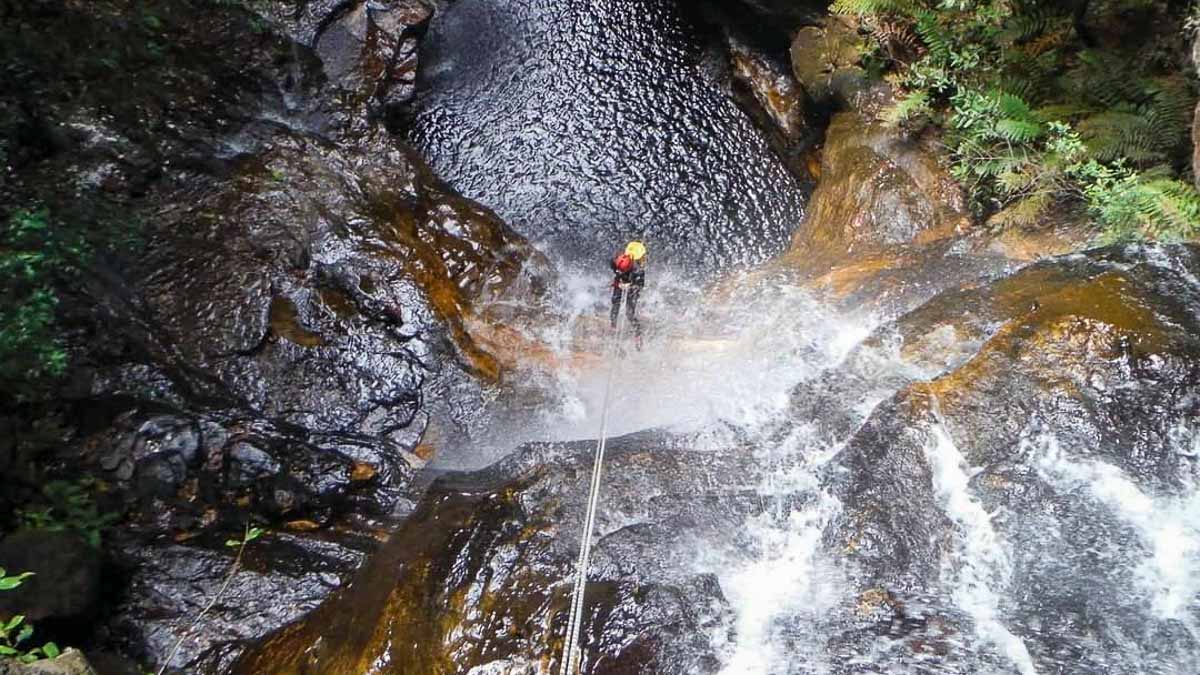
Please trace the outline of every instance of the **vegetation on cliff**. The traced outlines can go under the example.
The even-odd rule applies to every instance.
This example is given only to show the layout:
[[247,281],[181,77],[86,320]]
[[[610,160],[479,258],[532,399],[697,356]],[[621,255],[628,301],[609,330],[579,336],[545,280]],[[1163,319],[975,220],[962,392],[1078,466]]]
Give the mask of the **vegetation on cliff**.
[[1197,89],[1184,64],[1188,29],[1181,3],[1162,0],[1112,0],[1051,3],[1015,0],[836,0],[832,11],[857,17],[870,36],[865,62],[902,92],[895,103],[882,114],[888,121],[913,131],[932,125],[942,128],[957,178],[970,192],[977,212],[998,214],[994,222],[1001,225],[1032,223],[1063,199],[1087,206],[1111,238],[1187,238],[1200,234],[1200,195],[1187,178],[1190,150],[1189,130]]

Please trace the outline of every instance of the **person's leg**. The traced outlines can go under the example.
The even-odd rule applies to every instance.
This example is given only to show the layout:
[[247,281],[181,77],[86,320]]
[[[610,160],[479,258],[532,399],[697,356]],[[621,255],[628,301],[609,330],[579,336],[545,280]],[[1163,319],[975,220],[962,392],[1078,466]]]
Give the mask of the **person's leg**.
[[610,321],[612,328],[616,329],[621,303],[621,297],[622,291],[619,286],[614,285],[612,291],[612,302],[610,316]]
[[640,349],[642,333],[640,322],[637,316],[637,305],[640,294],[640,288],[632,285],[628,291],[628,296],[626,300],[627,308],[627,317],[634,330],[635,339]]

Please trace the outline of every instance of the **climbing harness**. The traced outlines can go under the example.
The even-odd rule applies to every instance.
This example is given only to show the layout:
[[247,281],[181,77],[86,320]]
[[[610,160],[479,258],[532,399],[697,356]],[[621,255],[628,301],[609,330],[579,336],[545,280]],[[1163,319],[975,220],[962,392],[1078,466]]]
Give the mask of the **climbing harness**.
[[599,435],[595,451],[583,533],[573,586],[570,615],[561,663],[560,675],[577,675],[582,654],[580,635],[591,543],[600,491],[602,466],[607,440],[607,425],[611,393],[615,374],[620,363],[621,351],[621,338],[624,325],[623,317],[628,285],[622,283],[617,323],[612,350],[617,357],[613,359],[607,379],[603,401]]

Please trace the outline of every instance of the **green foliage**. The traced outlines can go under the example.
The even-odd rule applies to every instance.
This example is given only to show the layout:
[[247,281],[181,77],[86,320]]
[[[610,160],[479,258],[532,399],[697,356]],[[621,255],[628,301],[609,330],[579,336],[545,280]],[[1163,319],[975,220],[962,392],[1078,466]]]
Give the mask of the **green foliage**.
[[76,532],[94,547],[100,547],[103,531],[117,522],[121,517],[119,513],[101,511],[95,502],[93,495],[94,480],[82,479],[76,482],[50,481],[42,487],[42,498],[40,505],[20,510],[18,514],[21,525],[25,528]]
[[[875,38],[907,32],[917,37],[916,49],[891,59],[888,78],[901,90],[896,102],[880,115],[887,123],[913,131],[931,123],[944,129],[955,177],[966,187],[980,213],[997,212],[1000,224],[1034,223],[1049,206],[1066,200],[1085,204],[1104,227],[1107,237],[1185,238],[1200,235],[1200,218],[1195,217],[1200,195],[1185,179],[1196,88],[1152,43],[1157,39],[1182,50],[1173,29],[1155,38],[1088,46],[1091,41],[1079,35],[1074,3],[1047,3],[1017,0],[837,0],[832,10],[856,16]],[[1131,11],[1148,20],[1178,26],[1182,17],[1164,0],[1117,0],[1092,4],[1089,15],[1117,26]],[[894,53],[881,42],[879,53]]]
[[1200,194],[1190,185],[1170,177],[1167,171],[1135,172],[1121,165],[1111,166],[1092,161],[1081,168],[1088,202],[1096,216],[1107,226],[1106,235],[1111,240],[1135,238],[1143,235],[1170,241],[1184,239],[1195,236],[1200,225]]
[[76,215],[76,219],[59,219],[46,208],[27,208],[14,211],[0,222],[0,399],[10,397],[19,401],[36,398],[46,385],[65,373],[68,360],[57,315],[63,296],[63,289],[79,285],[84,271],[91,266],[97,251],[129,250],[137,245],[136,223],[98,211]]
[[[24,615],[16,615],[5,621],[0,621],[0,658],[12,658],[24,663],[30,663],[45,658],[54,659],[61,653],[59,647],[53,642],[47,642],[41,646],[27,649],[25,647],[34,632],[34,627],[25,621]],[[0,567],[0,591],[11,590],[17,587],[33,573],[27,572],[10,576]]]
[[241,538],[232,538],[225,541],[225,546],[231,548],[240,548],[257,539],[263,534],[263,529],[256,527],[248,527]]
[[0,591],[12,590],[20,586],[28,577],[33,576],[32,572],[26,572],[14,575],[8,575],[5,569],[0,566]]
[[0,383],[32,380],[62,374],[66,364],[66,356],[54,330],[54,314],[58,298],[53,286],[55,278],[70,268],[83,252],[81,241],[66,241],[54,236],[46,210],[21,210],[10,216],[0,227]]

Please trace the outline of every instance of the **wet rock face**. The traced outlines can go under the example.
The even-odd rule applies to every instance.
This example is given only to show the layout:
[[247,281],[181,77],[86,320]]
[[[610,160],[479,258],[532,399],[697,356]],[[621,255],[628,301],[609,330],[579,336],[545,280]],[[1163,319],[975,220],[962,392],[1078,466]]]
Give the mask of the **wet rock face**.
[[[325,535],[313,537],[274,531],[247,546],[240,568],[231,580],[223,597],[201,625],[191,628],[174,663],[187,665],[186,672],[224,672],[248,642],[311,611],[362,563],[366,551],[373,549],[374,541]],[[236,556],[236,549],[222,546],[222,537],[206,536],[183,545],[166,541],[147,543],[124,534],[114,543],[119,552],[118,562],[129,575],[129,582],[108,625],[114,640],[128,654],[146,662],[164,658],[219,589]]]
[[[585,629],[589,640],[584,672],[715,672],[731,665],[721,645],[755,637],[739,634],[737,587],[707,573],[697,560],[723,550],[769,556],[780,539],[755,539],[753,529],[773,520],[790,548],[796,520],[813,524],[810,549],[785,548],[784,563],[801,566],[809,555],[821,561],[812,583],[823,587],[819,613],[784,587],[771,600],[771,633],[788,655],[803,654],[837,674],[900,672],[934,664],[943,673],[1014,672],[1187,672],[1198,645],[1180,624],[1194,609],[1172,617],[1159,585],[1179,582],[1153,576],[1157,540],[1146,534],[1145,509],[1181,528],[1196,475],[1194,441],[1200,381],[1199,248],[1107,248],[1038,263],[1004,279],[944,293],[885,327],[822,379],[797,390],[792,419],[746,445],[701,451],[699,438],[646,433],[611,441]],[[233,672],[373,672],[371,664],[389,663],[401,673],[552,669],[560,651],[571,569],[583,510],[590,444],[532,445],[487,471],[446,476],[433,486],[413,517],[351,586],[314,613],[246,653]],[[808,429],[840,449],[805,482],[791,485],[753,448]],[[866,360],[887,339],[908,368],[872,379]],[[894,391],[862,413],[863,401],[838,390],[838,377]],[[811,403],[820,397],[844,422],[827,425]],[[779,457],[799,472],[810,457]],[[775,672],[805,672],[795,660]],[[781,484],[764,489],[765,473]]]
[[[1132,504],[1113,491],[1166,506],[1193,486],[1197,471],[1188,443],[1193,434],[1200,369],[1195,271],[1200,270],[1200,250],[1189,247],[1142,249],[1106,249],[1042,263],[979,289],[946,293],[901,319],[894,327],[910,360],[942,374],[913,383],[879,407],[854,435],[828,475],[844,511],[826,535],[843,564],[859,570],[859,593],[881,599],[873,604],[891,621],[900,616],[915,628],[904,636],[914,654],[940,637],[951,658],[987,663],[987,652],[1015,661],[1030,660],[1040,669],[1070,662],[1080,672],[1170,672],[1187,667],[1198,644],[1163,608],[1142,574],[1159,563]],[[938,347],[940,334],[954,344],[977,345],[945,360]],[[952,646],[965,640],[983,643],[980,653],[966,653]],[[926,620],[941,616],[935,631]],[[913,607],[926,621],[914,623]],[[896,653],[897,664],[913,657]]]
[[169,201],[178,205],[163,217],[144,266],[153,271],[142,284],[149,321],[163,332],[163,358],[169,345],[190,369],[179,374],[199,389],[215,391],[280,423],[293,424],[318,432],[363,434],[410,444],[422,383],[448,354],[468,368],[494,375],[496,366],[476,347],[462,325],[475,300],[493,297],[522,280],[529,248],[490,213],[441,189],[409,155],[386,139],[365,139],[355,148],[281,134],[266,154],[241,164],[230,183],[186,185]]
[[[557,668],[570,601],[570,585],[590,471],[590,443],[531,446],[493,468],[473,474],[447,476],[434,485],[415,514],[363,571],[352,587],[303,621],[275,635],[238,662],[235,673],[336,672],[373,672],[370,664],[389,663],[400,673],[429,673]],[[721,629],[726,604],[713,576],[690,571],[691,538],[718,535],[756,506],[750,499],[720,504],[717,495],[737,492],[741,482],[714,488],[709,502],[687,494],[696,484],[715,484],[716,477],[753,473],[746,456],[687,451],[680,439],[647,434],[610,441],[606,506],[598,523],[584,631],[587,636],[585,673],[713,673],[719,668],[708,637]]]
[[863,257],[907,245],[924,243],[946,238],[963,231],[971,222],[960,190],[940,163],[934,150],[916,141],[906,140],[881,124],[869,122],[857,113],[841,113],[834,116],[827,133],[822,159],[821,179],[812,199],[806,221],[794,235],[788,256],[810,267],[828,266],[852,256]]
[[854,108],[859,101],[859,94],[867,88],[867,77],[860,65],[861,55],[861,41],[857,34],[857,27],[846,17],[835,16],[826,18],[820,25],[806,26],[797,31],[789,50],[793,72],[806,93],[819,105],[845,110]]
[[317,0],[297,3],[286,0],[265,0],[255,6],[255,11],[269,18],[292,39],[314,51],[330,84],[344,92],[342,104],[364,116],[374,116],[390,107],[406,103],[413,95],[418,64],[417,49],[420,36],[432,14],[432,5],[422,0],[385,0],[380,2],[360,0]]
[[[380,61],[401,61],[424,17],[418,4],[309,3],[287,15],[287,29],[306,37],[297,43],[238,4],[164,3],[143,26],[124,17],[142,15],[143,7],[115,0],[96,4],[49,3],[21,8],[18,35],[103,36],[119,64],[139,77],[78,91],[77,83],[95,81],[96,58],[53,71],[44,63],[6,69],[5,77],[29,77],[29,87],[4,87],[0,108],[19,111],[18,122],[50,130],[63,143],[52,148],[12,145],[15,179],[0,184],[6,204],[46,203],[55,214],[85,222],[111,213],[138,223],[139,246],[121,247],[65,293],[61,307],[73,366],[57,421],[63,442],[52,461],[101,478],[129,536],[107,544],[127,568],[113,586],[130,581],[111,621],[106,607],[97,640],[156,664],[199,604],[193,580],[213,589],[228,557],[220,544],[250,520],[298,543],[277,553],[302,567],[263,563],[231,588],[241,604],[219,605],[170,666],[189,670],[197,660],[229,658],[223,640],[261,635],[318,603],[375,543],[370,537],[321,545],[330,531],[370,532],[411,504],[403,497],[420,459],[413,453],[432,415],[466,409],[498,367],[468,332],[480,304],[512,293],[531,303],[550,274],[544,260],[489,210],[450,191],[409,148],[378,125],[369,110],[390,70],[373,69]],[[21,476],[34,475],[27,456],[4,435],[0,440],[0,467],[22,462]],[[5,414],[1,425],[27,432],[25,422]]]
[[752,124],[704,73],[706,59],[717,58],[717,44],[668,0],[606,0],[602,2],[536,2],[516,4],[487,1],[453,3],[433,19],[421,49],[422,67],[409,136],[436,171],[466,196],[487,204],[524,236],[567,258],[591,260],[625,238],[638,236],[648,240],[655,259],[699,268],[760,261],[779,251],[804,212],[798,184]]

